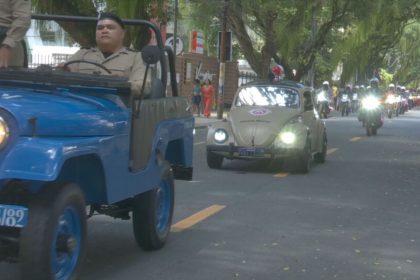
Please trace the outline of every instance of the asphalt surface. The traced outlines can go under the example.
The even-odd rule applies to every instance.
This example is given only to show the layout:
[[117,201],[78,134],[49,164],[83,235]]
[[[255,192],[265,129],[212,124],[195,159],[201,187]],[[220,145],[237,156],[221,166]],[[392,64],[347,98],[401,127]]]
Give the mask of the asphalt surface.
[[[310,280],[327,279],[357,280],[364,279],[397,279],[416,280],[420,278],[420,111],[414,110],[395,119],[387,120],[376,136],[367,138],[365,131],[354,115],[343,117],[336,115],[326,120],[329,152],[326,164],[314,164],[309,174],[290,174],[287,170],[269,171],[264,163],[251,161],[225,161],[221,170],[209,169],[206,164],[205,149],[206,129],[202,127],[211,123],[215,119],[203,120],[196,118],[196,130],[194,157],[194,178],[192,182],[176,181],[176,201],[173,230],[165,247],[157,252],[145,252],[137,248],[132,233],[131,223],[101,216],[92,218],[89,222],[88,256],[83,268],[81,280],[102,279],[136,280],[141,279],[195,280],[254,279]],[[0,264],[0,280],[18,279],[19,273],[16,265]]]

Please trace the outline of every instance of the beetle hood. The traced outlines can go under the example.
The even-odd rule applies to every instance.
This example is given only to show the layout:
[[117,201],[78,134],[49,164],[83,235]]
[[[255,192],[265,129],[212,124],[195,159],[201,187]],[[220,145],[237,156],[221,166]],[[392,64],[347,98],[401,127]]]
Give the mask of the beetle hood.
[[248,106],[244,107],[239,107],[235,108],[230,111],[230,121],[232,129],[236,142],[241,146],[269,146],[275,139],[282,128],[292,119],[299,116],[299,111],[300,110],[280,107],[253,107]]
[[7,88],[0,88],[0,108],[11,113],[18,122],[20,136],[35,136],[62,137],[95,136],[114,135],[116,129],[126,124],[128,113],[115,103],[105,98],[96,97],[91,95],[73,94],[68,91],[61,91],[53,92],[30,90],[22,90]]

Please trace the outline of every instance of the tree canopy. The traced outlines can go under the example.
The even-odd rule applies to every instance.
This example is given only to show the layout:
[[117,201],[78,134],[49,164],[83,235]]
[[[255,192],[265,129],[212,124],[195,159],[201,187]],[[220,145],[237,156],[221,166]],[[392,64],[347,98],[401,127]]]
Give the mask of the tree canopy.
[[[383,67],[387,69],[386,55],[399,44],[408,24],[413,21],[419,22],[420,14],[420,2],[413,0],[394,1],[384,0],[373,1],[351,0],[304,0],[300,1],[286,0],[250,0],[210,1],[189,0],[193,7],[189,13],[192,24],[196,27],[202,25],[205,32],[212,26],[217,26],[220,30],[221,12],[224,4],[228,4],[228,24],[233,33],[243,55],[257,74],[261,77],[265,77],[273,60],[282,65],[289,79],[303,80],[315,61],[316,77],[318,81],[331,80],[331,74],[340,62],[345,66],[342,76],[342,81],[362,81],[368,78],[374,69]],[[296,77],[292,73],[292,69],[296,69]],[[403,71],[401,66],[398,71]]]

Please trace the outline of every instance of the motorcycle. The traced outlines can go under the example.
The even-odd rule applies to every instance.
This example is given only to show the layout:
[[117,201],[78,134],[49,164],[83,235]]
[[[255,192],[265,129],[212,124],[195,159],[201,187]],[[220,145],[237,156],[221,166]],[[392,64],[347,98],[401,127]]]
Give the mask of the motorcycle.
[[406,112],[408,111],[408,99],[405,95],[401,95],[401,103],[400,114],[402,115]]
[[327,118],[329,113],[330,113],[329,102],[325,91],[320,91],[317,95],[317,111],[321,118]]
[[377,130],[383,125],[383,121],[382,107],[379,98],[375,96],[369,95],[362,100],[362,105],[361,109],[363,112],[363,118],[362,120],[366,129],[367,136],[377,135]]
[[348,116],[349,114],[350,108],[349,103],[350,105],[350,99],[349,94],[345,93],[343,93],[341,99],[340,105],[341,109],[341,115],[344,116],[344,115]]
[[357,92],[356,92],[354,93],[353,93],[351,105],[351,111],[354,113],[358,111],[359,107],[359,97]]
[[385,111],[388,117],[389,118],[391,119],[393,115],[394,113],[396,117],[399,115],[398,102],[398,101],[395,95],[393,94],[388,94],[385,101]]

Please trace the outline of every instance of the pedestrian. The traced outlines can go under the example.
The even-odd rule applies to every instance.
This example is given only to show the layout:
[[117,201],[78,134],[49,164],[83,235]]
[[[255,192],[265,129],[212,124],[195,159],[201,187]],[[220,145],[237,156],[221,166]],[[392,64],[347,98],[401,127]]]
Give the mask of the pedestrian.
[[200,116],[201,106],[201,98],[202,100],[201,93],[201,88],[200,81],[199,79],[195,79],[195,83],[193,88],[192,95],[193,115],[195,111],[197,113],[198,118]]
[[30,26],[31,20],[31,0],[0,0],[0,40],[1,44],[0,51],[0,68],[15,67],[24,67],[27,61],[26,55],[26,46],[23,39]]
[[204,107],[203,113],[204,117],[209,118],[212,108],[214,96],[214,88],[212,84],[211,83],[210,79],[206,79],[205,82],[205,84],[201,87],[201,91],[203,99]]
[[[84,48],[75,53],[67,62],[75,60],[82,60],[95,62],[102,65],[111,71],[112,75],[126,77],[130,80],[132,93],[139,94],[145,71],[145,66],[140,53],[124,47],[125,26],[121,19],[116,15],[112,13],[102,13],[99,17],[96,28],[96,42],[97,46],[92,48]],[[88,73],[92,74],[103,70],[94,65],[86,63],[76,63],[68,65],[69,70],[75,72]]]

